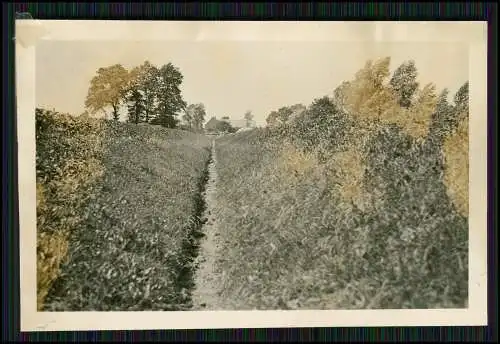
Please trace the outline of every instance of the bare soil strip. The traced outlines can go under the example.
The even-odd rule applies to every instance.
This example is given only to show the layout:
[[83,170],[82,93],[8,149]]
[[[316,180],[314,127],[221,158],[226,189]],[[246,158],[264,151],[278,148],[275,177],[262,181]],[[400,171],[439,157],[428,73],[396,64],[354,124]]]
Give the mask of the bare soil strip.
[[194,282],[194,288],[192,292],[192,310],[216,310],[222,307],[220,298],[218,294],[219,289],[218,284],[220,280],[220,272],[215,271],[215,261],[217,252],[219,245],[219,234],[217,230],[217,225],[216,218],[214,213],[216,197],[215,197],[217,177],[215,146],[215,141],[212,141],[212,151],[211,160],[208,166],[208,179],[203,197],[205,201],[204,225],[200,231],[206,236],[201,239],[199,253],[194,262],[195,271]]

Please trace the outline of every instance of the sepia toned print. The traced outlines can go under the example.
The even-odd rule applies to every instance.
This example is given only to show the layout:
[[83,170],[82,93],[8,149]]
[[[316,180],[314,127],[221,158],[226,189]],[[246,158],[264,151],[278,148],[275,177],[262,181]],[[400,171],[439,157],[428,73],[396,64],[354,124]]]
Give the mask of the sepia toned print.
[[37,312],[104,312],[157,311],[193,314],[202,311],[300,311],[469,309],[471,304],[470,218],[469,125],[471,119],[469,48],[467,42],[372,42],[160,41],[99,41],[41,40],[36,47],[36,97],[34,110],[36,150],[36,303]]

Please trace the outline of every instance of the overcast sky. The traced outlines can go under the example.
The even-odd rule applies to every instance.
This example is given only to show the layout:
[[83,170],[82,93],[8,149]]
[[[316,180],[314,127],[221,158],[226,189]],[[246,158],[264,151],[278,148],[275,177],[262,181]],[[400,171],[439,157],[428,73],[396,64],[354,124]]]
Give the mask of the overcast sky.
[[251,110],[258,124],[263,125],[269,112],[282,106],[300,103],[309,105],[315,98],[330,94],[344,80],[351,79],[367,59],[390,55],[392,71],[405,60],[415,59],[421,83],[434,82],[440,90],[446,86],[453,92],[468,79],[468,46],[455,42],[390,43],[350,42],[296,42],[180,41],[62,41],[41,40],[36,47],[36,105],[55,109],[61,112],[79,114],[84,111],[84,102],[90,81],[98,68],[120,63],[129,68],[136,66],[147,60],[158,66],[171,62],[179,68],[184,77],[181,88],[185,100],[189,103],[204,102],[207,112],[207,120],[212,116],[228,116],[234,119],[242,118],[245,111]]

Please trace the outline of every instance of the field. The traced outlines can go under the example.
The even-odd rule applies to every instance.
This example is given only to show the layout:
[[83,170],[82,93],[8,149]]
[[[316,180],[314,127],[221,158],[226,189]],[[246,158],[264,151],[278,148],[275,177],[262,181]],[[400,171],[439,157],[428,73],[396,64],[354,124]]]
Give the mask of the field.
[[[194,131],[164,128],[151,122],[136,124],[71,116],[37,110],[38,309],[49,310],[137,311],[142,310],[187,310],[218,307],[229,310],[314,309],[392,309],[463,308],[468,306],[468,82],[462,85],[449,102],[447,89],[438,94],[433,84],[419,86],[413,61],[402,64],[389,79],[389,58],[368,62],[352,79],[343,83],[330,95],[315,99],[307,106],[298,104],[271,112],[267,126],[214,137],[202,135],[198,121]],[[204,116],[204,107],[194,106]]]
[[467,221],[452,204],[446,193],[441,166],[436,166],[438,159],[429,155],[427,147],[413,143],[396,130],[382,130],[372,147],[378,150],[372,153],[365,177],[356,179],[361,171],[351,169],[356,167],[356,157],[350,152],[341,152],[324,162],[289,143],[273,139],[270,130],[258,130],[220,139],[217,143],[218,168],[220,181],[218,185],[218,226],[225,243],[218,264],[224,273],[222,295],[238,309],[273,309],[416,308],[465,307],[467,298]]
[[[210,141],[202,136],[183,131],[148,125],[125,124],[44,113],[37,113],[37,174],[39,190],[44,190],[38,210],[38,307],[47,310],[167,310],[182,309],[189,306],[188,292],[192,278],[190,264],[196,252],[196,246],[192,239],[201,224],[199,217],[202,211],[202,204],[199,198],[210,153],[209,149]],[[78,167],[71,170],[70,160]]]
[[[381,82],[366,82],[366,78],[377,78],[374,70],[387,68],[387,59],[368,64],[342,89],[338,98],[325,97],[316,99],[302,114],[282,124],[226,136],[216,141],[219,181],[217,187],[217,216],[222,245],[217,269],[223,271],[221,297],[229,303],[231,309],[346,309],[456,308],[467,307],[468,291],[468,129],[467,83],[456,93],[454,105],[435,95],[431,84],[421,88],[411,106],[402,106],[393,87],[383,82],[389,73],[379,73]],[[371,89],[366,85],[378,85],[378,89]]]

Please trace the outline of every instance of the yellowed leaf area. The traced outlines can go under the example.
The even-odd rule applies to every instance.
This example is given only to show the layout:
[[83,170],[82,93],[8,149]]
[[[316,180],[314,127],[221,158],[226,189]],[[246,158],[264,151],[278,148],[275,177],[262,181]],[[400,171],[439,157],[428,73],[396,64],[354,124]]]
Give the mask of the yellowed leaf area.
[[468,116],[463,116],[464,118],[459,124],[458,128],[450,136],[446,137],[443,145],[443,149],[445,160],[445,169],[444,180],[447,188],[448,194],[457,208],[463,216],[468,216],[469,209],[469,194],[468,190],[469,184],[469,152],[468,135],[469,125]]

